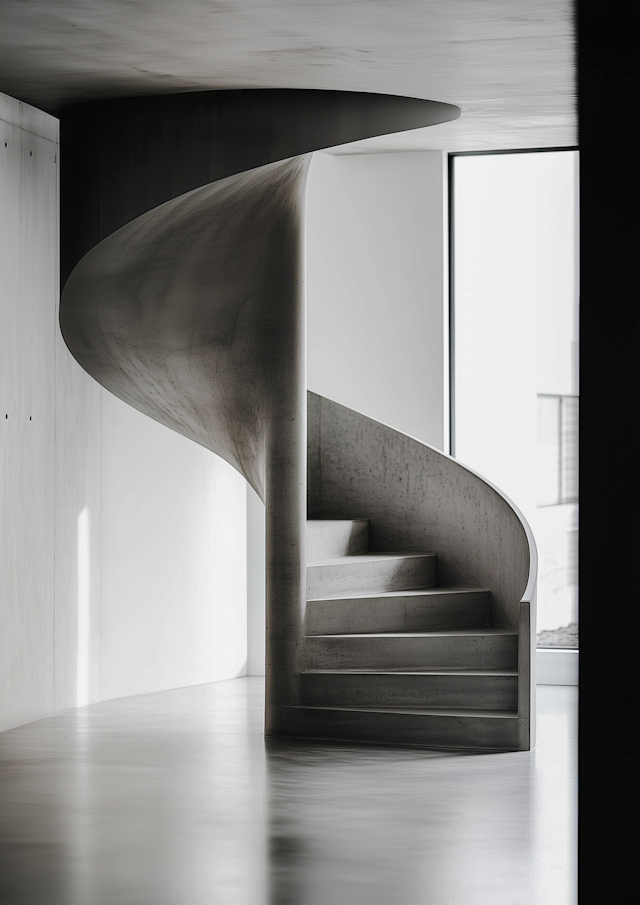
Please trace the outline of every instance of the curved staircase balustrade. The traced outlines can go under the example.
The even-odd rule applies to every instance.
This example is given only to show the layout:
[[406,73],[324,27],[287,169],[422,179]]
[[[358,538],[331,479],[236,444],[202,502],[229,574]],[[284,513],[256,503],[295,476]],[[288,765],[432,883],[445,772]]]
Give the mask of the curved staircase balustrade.
[[[368,739],[366,721],[352,734],[337,724],[360,719],[352,708],[335,715],[329,706],[305,710],[305,675],[315,641],[305,637],[308,569],[305,554],[307,522],[307,395],[305,383],[304,201],[309,151],[388,132],[416,128],[457,117],[457,108],[428,101],[338,92],[238,91],[99,102],[72,108],[62,116],[63,161],[67,157],[67,175],[63,181],[63,267],[73,268],[62,293],[59,319],[64,340],[79,364],[109,391],[144,413],[220,455],[240,471],[266,503],[267,534],[266,734]],[[323,463],[318,502],[322,517],[367,505],[374,548],[418,550],[422,542],[432,544],[442,558],[437,569],[448,580],[485,584],[492,589],[491,617],[496,625],[519,631],[518,709],[507,736],[493,739],[480,718],[470,736],[459,713],[447,724],[460,726],[453,742],[479,748],[529,748],[530,672],[530,632],[525,625],[534,547],[526,528],[501,495],[446,456],[325,400],[311,396],[310,414],[319,406],[324,420],[317,453]],[[383,514],[381,485],[369,501],[364,499],[381,445],[428,471],[411,479],[422,503],[409,490]],[[348,444],[354,430],[371,434],[376,446],[368,467]],[[400,743],[438,745],[438,718],[432,718],[427,734],[410,727]],[[183,129],[160,129],[182,106],[196,111]],[[335,448],[327,429],[334,418],[345,421],[343,442]],[[451,508],[451,516],[434,516],[432,501]],[[513,682],[513,662],[507,670],[490,681]],[[114,138],[120,113],[130,128]],[[310,507],[315,506],[314,475],[310,468]],[[138,174],[144,190],[132,190],[132,171]],[[489,541],[489,532],[495,530],[499,553]],[[507,628],[499,642],[513,646]],[[468,534],[473,541],[465,553],[460,550]],[[340,463],[332,479],[328,461]],[[447,685],[448,677],[425,680]],[[191,153],[193,168],[183,174]],[[395,496],[391,480],[386,500]],[[389,716],[392,735],[397,714]]]

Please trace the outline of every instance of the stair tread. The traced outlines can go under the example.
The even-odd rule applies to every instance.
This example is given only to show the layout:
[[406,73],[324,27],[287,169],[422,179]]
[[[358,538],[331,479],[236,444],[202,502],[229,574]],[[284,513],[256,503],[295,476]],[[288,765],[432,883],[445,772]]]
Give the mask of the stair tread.
[[407,671],[395,669],[351,668],[310,668],[302,670],[302,674],[325,675],[335,675],[400,676],[404,677],[417,676],[434,676],[438,675],[451,676],[474,676],[518,677],[517,669],[487,669],[443,668],[431,670],[424,669]]
[[413,552],[393,552],[389,553],[375,552],[370,552],[358,554],[353,554],[321,560],[315,560],[307,565],[316,566],[329,565],[352,564],[356,562],[374,562],[387,561],[395,559],[400,559],[404,560],[414,558],[432,557],[436,555],[433,551],[427,551],[419,553]]
[[460,717],[510,719],[518,719],[518,711],[464,709],[399,707],[398,708],[362,705],[355,706],[341,705],[301,705],[288,705],[294,709],[300,709],[316,711],[334,711],[353,713],[409,714],[428,716]]
[[492,626],[480,626],[463,629],[439,629],[421,632],[407,632],[401,631],[366,633],[342,633],[320,634],[305,637],[309,639],[328,638],[396,638],[400,637],[405,638],[437,637],[448,636],[468,636],[491,635],[518,636],[518,631],[514,629],[501,628]]
[[383,591],[365,591],[354,593],[345,593],[330,597],[309,598],[308,602],[344,600],[366,599],[389,598],[411,596],[426,596],[449,595],[453,596],[463,593],[485,594],[489,592],[488,588],[450,587],[431,587],[422,588],[413,588],[401,590]]

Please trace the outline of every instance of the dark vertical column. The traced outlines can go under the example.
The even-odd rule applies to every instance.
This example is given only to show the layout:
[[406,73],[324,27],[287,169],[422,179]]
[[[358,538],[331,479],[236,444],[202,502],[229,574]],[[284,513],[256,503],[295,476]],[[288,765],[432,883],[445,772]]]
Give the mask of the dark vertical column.
[[640,666],[637,587],[638,561],[638,371],[640,366],[638,324],[638,272],[640,265],[637,140],[639,64],[637,4],[620,1],[604,5],[582,1],[578,9],[578,57],[581,259],[580,561],[579,902],[622,901],[636,885],[639,822],[638,799],[640,780]]

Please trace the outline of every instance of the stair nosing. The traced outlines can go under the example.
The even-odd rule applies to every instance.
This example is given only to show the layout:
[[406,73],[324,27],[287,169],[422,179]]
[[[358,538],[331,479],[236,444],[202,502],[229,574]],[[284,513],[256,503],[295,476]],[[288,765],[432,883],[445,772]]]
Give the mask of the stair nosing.
[[441,708],[411,708],[403,707],[395,708],[361,705],[357,706],[297,704],[299,705],[285,705],[289,708],[294,710],[301,709],[319,711],[334,711],[353,713],[370,713],[407,715],[457,717],[468,717],[472,718],[479,717],[503,719],[518,719],[518,710],[512,711],[462,709]]
[[369,518],[355,518],[353,519],[328,519],[324,520],[313,519],[311,520],[307,519],[306,523],[307,527],[314,527],[329,525],[347,525],[352,524],[355,522],[369,522]]
[[506,629],[490,626],[462,629],[448,629],[419,632],[406,632],[400,631],[396,632],[350,633],[337,633],[305,635],[305,638],[389,638],[396,638],[401,637],[412,638],[452,636],[461,637],[485,635],[494,636],[513,636],[518,637],[518,629]]
[[334,597],[307,597],[307,603],[322,603],[337,600],[374,600],[379,597],[392,600],[396,597],[454,597],[458,594],[486,594],[490,593],[488,588],[441,588],[432,586],[427,588],[397,588],[392,591],[358,591],[352,594],[339,594]]
[[385,669],[367,668],[309,668],[301,670],[301,675],[326,675],[349,676],[355,675],[368,676],[457,676],[488,677],[518,677],[518,669],[488,669],[449,668],[442,668],[431,670],[420,669],[416,670],[400,670],[396,668]]
[[[461,593],[474,594],[485,594],[490,593],[490,589],[486,588],[447,587],[429,586],[430,587],[399,589],[387,591],[367,591],[352,593],[345,593],[330,597],[318,597],[308,598],[306,602],[318,602],[340,600],[350,600],[384,598],[392,599],[396,597],[407,596],[428,596],[449,595],[454,596]],[[307,565],[317,564],[314,562]]]

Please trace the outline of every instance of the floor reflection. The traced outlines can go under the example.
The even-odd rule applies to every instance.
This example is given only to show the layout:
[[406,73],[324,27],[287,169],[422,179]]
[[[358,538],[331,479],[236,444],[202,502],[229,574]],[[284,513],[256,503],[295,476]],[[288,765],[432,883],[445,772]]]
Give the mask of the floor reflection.
[[575,900],[575,770],[576,688],[539,688],[539,742],[535,753],[473,755],[263,740],[263,685],[260,679],[242,679],[94,705],[0,734],[0,902],[10,905],[321,905],[544,905],[571,905]]
[[413,905],[418,902],[479,903],[484,890],[492,903],[532,902],[532,768],[530,755],[460,755],[331,746],[277,744],[268,746],[270,862],[270,905],[328,905],[334,903]]

